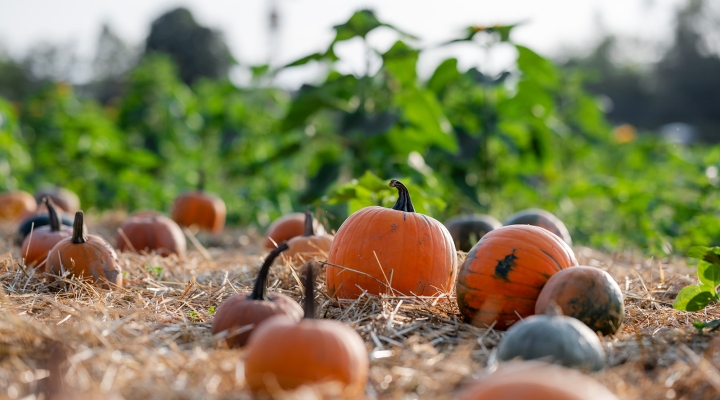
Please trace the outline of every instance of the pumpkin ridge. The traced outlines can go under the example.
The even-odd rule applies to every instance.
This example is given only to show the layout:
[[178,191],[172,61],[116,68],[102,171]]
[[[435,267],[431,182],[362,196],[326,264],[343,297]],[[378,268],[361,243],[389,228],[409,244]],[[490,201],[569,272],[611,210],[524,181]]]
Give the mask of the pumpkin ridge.
[[549,253],[544,249],[541,249],[541,251],[551,259],[555,264],[558,267],[558,271],[563,269],[562,267],[556,259]]

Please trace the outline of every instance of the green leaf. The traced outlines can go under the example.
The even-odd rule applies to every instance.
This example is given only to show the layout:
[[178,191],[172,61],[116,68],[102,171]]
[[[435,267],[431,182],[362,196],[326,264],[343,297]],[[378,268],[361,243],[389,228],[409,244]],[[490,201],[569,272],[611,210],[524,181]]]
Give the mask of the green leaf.
[[400,83],[403,87],[414,85],[417,77],[416,68],[419,55],[419,51],[409,46],[402,41],[397,41],[387,52],[382,55],[384,68],[390,72]]
[[389,24],[380,22],[372,11],[366,9],[355,12],[346,23],[334,26],[333,28],[336,32],[336,36],[332,44],[342,41],[351,39],[355,37],[360,37],[365,38],[369,32],[379,27],[386,27],[394,30],[404,36],[409,38],[416,39],[414,36],[404,32]]
[[673,304],[674,309],[686,311],[700,311],[716,298],[713,293],[709,292],[698,286],[687,286],[679,292]]
[[696,320],[694,321],[693,321],[692,325],[697,329],[698,333],[702,334],[703,333],[703,329],[707,326],[706,325],[703,321]]
[[720,247],[712,247],[696,246],[689,249],[686,256],[693,258],[720,265]]
[[447,120],[440,105],[434,95],[428,91],[413,89],[398,94],[395,98],[395,102],[403,110],[401,126],[391,130],[388,136],[398,154],[406,155],[413,151],[425,152],[427,146],[434,145],[452,152],[457,151],[458,145],[455,137],[452,133],[451,126]]
[[445,43],[448,44],[460,42],[473,41],[476,35],[483,34],[496,35],[499,42],[510,42],[510,35],[513,29],[522,23],[516,23],[518,24],[506,25],[499,25],[489,26],[475,25],[465,28],[465,36]]
[[515,45],[518,52],[517,64],[523,75],[523,80],[533,81],[540,85],[546,89],[551,89],[557,87],[559,83],[559,73],[556,66],[549,60],[543,57],[526,47],[519,45]]
[[461,76],[461,75],[457,68],[458,60],[455,58],[451,58],[442,62],[436,69],[427,83],[427,88],[437,94],[442,93],[449,84],[458,80]]
[[712,263],[705,261],[700,261],[697,268],[698,277],[703,284],[712,289],[712,293],[715,294],[715,289],[720,283],[720,265]]
[[294,61],[281,68],[285,68],[303,65],[313,61],[337,61],[338,59],[331,46],[326,52],[322,53],[314,53]]

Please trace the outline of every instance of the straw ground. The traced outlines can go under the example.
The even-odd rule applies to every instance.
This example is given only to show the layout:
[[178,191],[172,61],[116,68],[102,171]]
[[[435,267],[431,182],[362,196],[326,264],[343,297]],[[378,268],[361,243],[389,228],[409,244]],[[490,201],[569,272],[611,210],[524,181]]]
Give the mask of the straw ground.
[[[200,399],[251,399],[243,379],[243,350],[228,350],[222,335],[213,337],[210,328],[213,310],[226,298],[239,291],[249,291],[262,259],[261,238],[253,232],[229,231],[218,237],[197,235],[185,260],[124,252],[118,256],[124,272],[125,288],[114,292],[99,289],[66,276],[51,284],[40,271],[23,265],[19,248],[12,243],[14,226],[0,226],[0,398],[39,399],[54,385],[48,375],[61,376],[64,390],[68,394],[89,393],[107,398]],[[619,335],[601,339],[609,358],[606,370],[591,375],[623,399],[720,399],[720,336],[697,334],[691,321],[720,318],[720,307],[712,306],[698,314],[675,311],[670,305],[679,289],[693,282],[692,269],[679,260],[646,258],[636,254],[604,254],[588,248],[575,247],[579,263],[605,269],[619,282],[625,296],[626,319]],[[340,320],[352,327],[364,338],[372,365],[366,398],[399,399],[429,398],[450,399],[460,386],[485,372],[492,352],[503,333],[462,324],[452,292],[435,297],[385,296],[363,296],[356,301],[338,301],[327,296],[322,279],[318,280],[318,315]],[[270,288],[300,300],[303,296],[298,274],[300,265],[278,264],[271,270]],[[90,222],[90,231],[113,239],[121,217],[114,214]],[[276,393],[277,398],[332,398],[337,389],[329,385],[290,393]],[[57,361],[58,348],[65,358]]]

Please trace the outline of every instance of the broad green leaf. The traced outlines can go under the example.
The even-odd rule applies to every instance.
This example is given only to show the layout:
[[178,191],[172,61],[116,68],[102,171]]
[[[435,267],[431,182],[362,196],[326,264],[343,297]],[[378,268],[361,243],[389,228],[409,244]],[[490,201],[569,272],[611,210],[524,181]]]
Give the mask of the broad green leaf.
[[451,58],[442,62],[436,69],[427,83],[427,88],[437,94],[441,94],[448,85],[460,78],[461,75],[457,68],[458,60],[455,58]]
[[554,89],[559,83],[559,73],[556,66],[549,60],[543,57],[526,47],[519,45],[515,45],[518,52],[517,64],[523,75],[522,79],[536,82],[538,84],[547,89]]
[[476,35],[484,33],[487,34],[496,35],[499,42],[509,42],[512,29],[522,24],[518,23],[519,24],[486,26],[480,25],[475,25],[465,28],[465,36],[450,41],[444,44],[458,43],[457,42],[473,41]]
[[417,62],[419,55],[419,51],[410,47],[402,41],[397,41],[382,57],[384,62],[383,67],[391,73],[400,83],[404,87],[413,85],[417,79],[416,68]]
[[360,37],[365,38],[369,32],[379,27],[386,27],[396,31],[397,32],[406,37],[415,39],[415,37],[398,29],[390,24],[380,22],[371,10],[361,10],[354,13],[346,23],[334,26],[333,28],[336,32],[336,36],[332,44],[342,41],[351,39],[355,37]]
[[281,68],[285,68],[303,65],[313,61],[337,61],[338,59],[331,46],[326,52],[322,53],[314,53],[294,61]]
[[693,258],[720,265],[720,247],[712,247],[696,246],[689,249],[686,256]]
[[705,261],[700,261],[697,267],[697,271],[698,277],[703,284],[707,286],[712,288],[712,293],[714,294],[717,287],[720,283],[720,264],[716,264]]
[[684,311],[698,311],[703,309],[715,299],[714,294],[704,290],[698,286],[687,286],[679,292],[673,304],[673,308]]
[[395,96],[395,101],[402,110],[402,128],[397,127],[389,132],[389,137],[398,153],[405,155],[413,151],[424,152],[427,146],[434,145],[452,152],[457,151],[458,147],[456,139],[452,133],[450,125],[440,105],[431,92],[419,90],[407,90]]

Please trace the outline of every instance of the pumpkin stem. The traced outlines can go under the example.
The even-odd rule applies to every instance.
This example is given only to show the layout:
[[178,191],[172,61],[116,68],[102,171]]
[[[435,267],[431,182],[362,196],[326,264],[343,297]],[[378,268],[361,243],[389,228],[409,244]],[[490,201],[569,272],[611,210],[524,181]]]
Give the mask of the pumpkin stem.
[[269,274],[269,270],[274,261],[280,254],[282,252],[290,248],[284,240],[274,249],[268,255],[261,267],[256,280],[252,292],[247,298],[253,300],[269,300],[267,296],[267,279]]
[[305,290],[305,296],[303,304],[304,314],[303,318],[308,319],[315,319],[315,304],[314,285],[315,281],[314,276],[314,267],[313,263],[308,263],[306,269],[306,273],[304,282]]
[[198,173],[199,175],[197,189],[198,192],[203,192],[205,189],[206,178],[205,177],[205,172],[204,170],[200,170]]
[[87,242],[87,236],[85,232],[84,225],[84,218],[83,211],[77,211],[74,219],[73,228],[72,243],[79,244]]
[[398,191],[399,196],[397,202],[391,209],[407,212],[416,212],[410,198],[409,192],[407,188],[404,184],[397,180],[394,179],[389,182],[389,187],[395,187]]
[[51,199],[47,196],[43,198],[43,203],[47,206],[48,212],[50,230],[54,232],[60,231],[60,223],[58,215]]
[[304,236],[314,236],[313,221],[313,217],[309,210],[306,210],[305,213],[304,232]]

